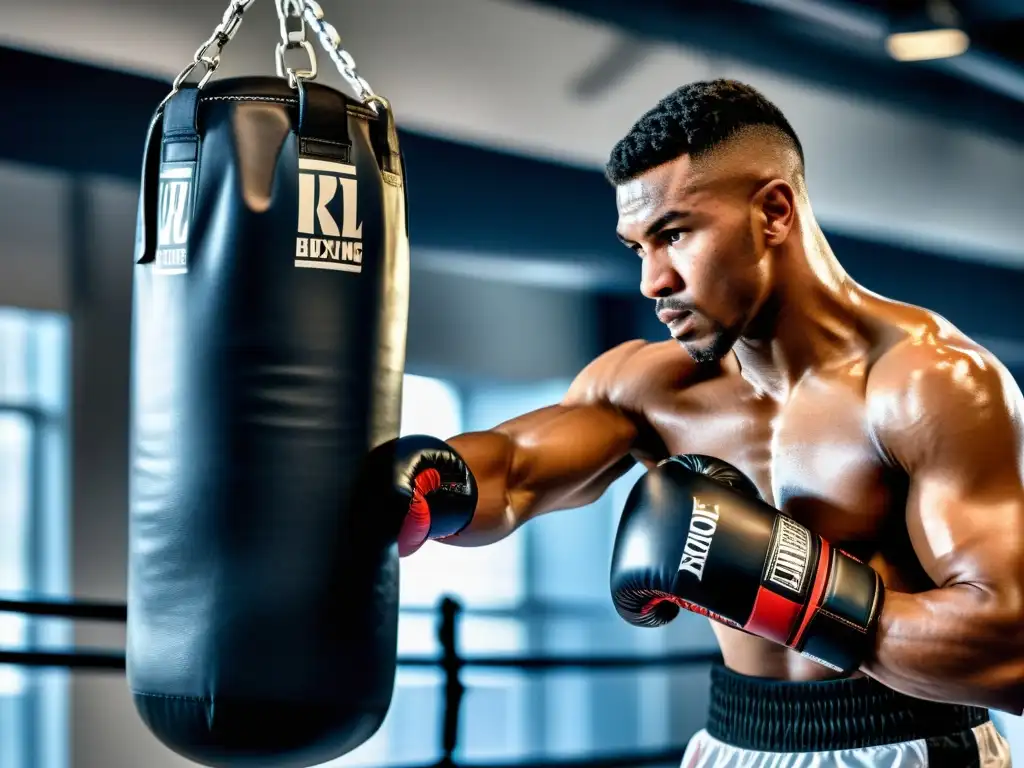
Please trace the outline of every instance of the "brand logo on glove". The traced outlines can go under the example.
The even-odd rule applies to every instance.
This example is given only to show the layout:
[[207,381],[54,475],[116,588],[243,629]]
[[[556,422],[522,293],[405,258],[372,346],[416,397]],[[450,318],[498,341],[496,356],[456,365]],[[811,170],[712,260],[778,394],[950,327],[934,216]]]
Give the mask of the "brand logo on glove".
[[313,158],[299,157],[299,203],[298,236],[296,240],[295,267],[352,272],[359,273],[362,269],[362,225],[357,216],[357,182],[355,165]]
[[155,271],[161,274],[184,274],[187,270],[187,246],[190,223],[191,195],[193,172],[193,164],[163,165],[160,170],[158,200],[158,222],[155,258]]
[[807,574],[810,555],[811,540],[810,531],[788,517],[780,516],[776,518],[776,529],[767,565],[767,581],[802,595]]
[[719,516],[719,509],[717,504],[706,504],[695,498],[687,536],[678,570],[690,573],[696,577],[698,581],[702,580],[703,573],[717,527]]

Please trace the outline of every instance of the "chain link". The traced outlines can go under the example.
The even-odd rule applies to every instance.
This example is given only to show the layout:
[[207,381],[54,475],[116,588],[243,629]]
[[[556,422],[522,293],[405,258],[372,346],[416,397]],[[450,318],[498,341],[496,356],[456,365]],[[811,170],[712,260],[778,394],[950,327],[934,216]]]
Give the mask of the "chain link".
[[[290,87],[296,88],[299,80],[314,80],[318,75],[317,59],[314,49],[306,37],[306,24],[311,27],[326,52],[362,102],[376,112],[378,104],[387,108],[387,102],[375,93],[369,83],[358,73],[354,59],[343,47],[340,35],[334,26],[325,21],[323,9],[316,0],[275,0],[279,21],[281,40],[276,47],[276,68],[279,76],[288,78]],[[162,107],[182,86],[198,67],[202,66],[204,70],[196,86],[201,89],[209,82],[220,63],[223,50],[236,34],[243,20],[243,15],[256,0],[232,0],[213,33],[196,51],[192,60],[173,81],[172,90],[160,105]],[[304,69],[289,67],[284,59],[289,50],[302,49],[308,57],[308,67]]]
[[[287,78],[291,88],[296,89],[299,80],[314,80],[318,75],[317,59],[312,46],[306,39],[306,26],[303,19],[301,3],[296,0],[275,0],[279,21],[281,40],[276,47],[276,67],[278,76]],[[307,69],[297,69],[287,66],[285,58],[286,52],[300,48],[306,53],[309,64]]]
[[222,20],[216,27],[213,33],[196,51],[192,60],[178,75],[173,82],[171,91],[161,104],[161,108],[172,97],[199,66],[203,66],[205,70],[197,84],[198,89],[204,87],[212,77],[221,62],[221,54],[228,43],[232,40],[242,23],[245,12],[256,0],[232,0],[223,15]]

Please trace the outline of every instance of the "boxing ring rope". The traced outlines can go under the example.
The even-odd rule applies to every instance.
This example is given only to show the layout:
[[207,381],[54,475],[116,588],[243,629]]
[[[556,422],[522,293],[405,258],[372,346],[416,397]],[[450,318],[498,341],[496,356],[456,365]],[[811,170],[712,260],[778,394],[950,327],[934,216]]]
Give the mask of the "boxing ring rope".
[[[464,608],[454,599],[446,597],[440,601],[434,614],[439,617],[437,634],[442,653],[438,656],[398,656],[399,667],[438,668],[443,672],[444,706],[441,727],[442,754],[438,762],[416,766],[387,766],[392,768],[520,768],[525,765],[541,768],[608,768],[655,765],[678,762],[685,749],[683,745],[655,752],[546,761],[531,759],[516,763],[482,764],[455,762],[454,755],[458,747],[461,704],[466,689],[461,679],[461,671],[473,668],[508,669],[529,671],[635,669],[645,668],[705,666],[721,661],[720,655],[715,652],[669,654],[656,657],[632,656],[462,656],[457,643],[459,621],[462,616],[487,613]],[[0,596],[0,613],[13,613],[38,617],[122,623],[127,621],[127,607],[124,603],[68,600],[53,598],[17,598]],[[44,650],[0,649],[0,664],[34,667],[54,667],[76,670],[125,672],[125,654],[120,651],[97,649]]]

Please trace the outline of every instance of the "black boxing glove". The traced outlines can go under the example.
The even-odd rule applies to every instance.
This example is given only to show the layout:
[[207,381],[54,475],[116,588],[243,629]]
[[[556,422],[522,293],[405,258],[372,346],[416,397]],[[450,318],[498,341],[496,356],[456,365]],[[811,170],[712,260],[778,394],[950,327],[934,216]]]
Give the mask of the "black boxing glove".
[[428,540],[444,539],[462,531],[472,520],[477,504],[477,484],[469,468],[455,450],[444,441],[431,436],[413,435],[391,440],[372,451],[367,458],[360,486],[365,505],[375,509],[383,502],[388,512],[383,518],[389,527],[389,534],[397,538],[399,555],[403,557],[414,553]]
[[625,620],[637,626],[658,626],[674,619],[681,607],[787,646],[834,671],[848,674],[856,670],[872,650],[874,633],[885,592],[878,573],[762,501],[753,483],[734,467],[713,457],[687,455],[665,460],[637,481],[626,503],[615,542],[611,570],[611,592],[616,609]]

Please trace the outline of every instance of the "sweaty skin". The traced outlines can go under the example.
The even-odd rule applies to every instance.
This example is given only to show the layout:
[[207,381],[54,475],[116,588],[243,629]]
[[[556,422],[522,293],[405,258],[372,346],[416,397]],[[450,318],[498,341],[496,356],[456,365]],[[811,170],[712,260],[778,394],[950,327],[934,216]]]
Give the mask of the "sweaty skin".
[[[831,253],[810,209],[794,154],[761,133],[737,137],[707,161],[681,157],[617,188],[620,239],[641,257],[641,291],[659,308],[673,338],[659,343],[629,342],[602,354],[579,374],[561,403],[511,420],[485,432],[462,434],[449,440],[479,480],[479,508],[470,528],[446,542],[469,547],[496,541],[539,514],[591,503],[637,460],[647,466],[680,452],[711,454],[736,466],[755,482],[766,501],[875,568],[888,589],[874,653],[860,671],[901,692],[926,699],[987,707],[1020,714],[1024,707],[1024,454],[1022,394],[1002,364],[945,320],[926,310],[879,297],[850,280]],[[711,622],[727,666],[743,674],[790,680],[826,679],[836,674],[775,643]]]

